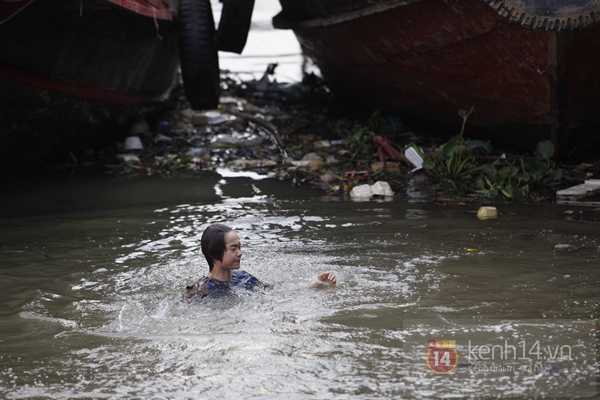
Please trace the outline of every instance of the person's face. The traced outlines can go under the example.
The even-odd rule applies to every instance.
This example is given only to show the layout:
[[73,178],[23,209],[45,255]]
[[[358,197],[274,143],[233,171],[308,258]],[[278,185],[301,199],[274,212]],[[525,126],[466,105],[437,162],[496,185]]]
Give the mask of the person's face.
[[240,268],[241,256],[242,256],[241,245],[238,235],[233,231],[229,231],[224,235],[225,243],[225,251],[223,255],[221,264],[221,268],[229,270],[238,269]]

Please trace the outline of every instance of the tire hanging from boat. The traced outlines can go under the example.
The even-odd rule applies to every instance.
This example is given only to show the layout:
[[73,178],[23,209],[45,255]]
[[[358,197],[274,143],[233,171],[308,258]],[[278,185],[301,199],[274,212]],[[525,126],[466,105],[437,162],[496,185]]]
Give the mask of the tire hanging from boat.
[[224,0],[221,16],[217,32],[217,41],[219,50],[241,54],[245,46],[250,27],[254,4],[254,0]]
[[218,107],[220,90],[220,74],[215,29],[210,0],[180,0],[180,38],[179,49],[183,83],[186,96],[193,109],[211,109]]

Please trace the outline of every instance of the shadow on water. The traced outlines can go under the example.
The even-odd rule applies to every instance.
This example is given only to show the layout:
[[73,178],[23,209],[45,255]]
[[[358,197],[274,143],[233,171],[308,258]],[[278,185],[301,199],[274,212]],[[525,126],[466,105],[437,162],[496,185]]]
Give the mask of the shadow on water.
[[[443,396],[552,396],[576,389],[585,395],[594,391],[595,364],[581,354],[578,379],[568,374],[473,371],[466,352],[460,339],[468,330],[477,339],[490,332],[519,341],[519,325],[528,339],[536,332],[526,321],[538,320],[564,342],[576,333],[571,321],[596,322],[599,304],[598,233],[593,210],[564,214],[566,206],[500,206],[501,216],[496,220],[478,221],[471,207],[398,201],[353,202],[347,199],[320,196],[321,192],[283,182],[205,175],[200,178],[119,180],[104,177],[21,181],[0,201],[4,228],[0,237],[0,395],[6,398],[40,397],[61,398],[85,397],[104,398],[158,397],[187,398],[192,393],[210,397],[241,397],[336,398],[362,394],[370,398],[421,398]],[[184,287],[206,273],[205,261],[199,250],[200,235],[208,223],[225,222],[236,228],[244,245],[243,269],[275,286],[265,292],[240,292],[188,306],[179,302]],[[440,327],[423,326],[423,320],[454,324],[462,364],[442,382],[425,364],[423,351],[428,339],[447,339]],[[310,289],[307,284],[324,269],[335,271],[339,283],[336,288]],[[570,244],[575,251],[559,252],[553,247],[559,243]]]

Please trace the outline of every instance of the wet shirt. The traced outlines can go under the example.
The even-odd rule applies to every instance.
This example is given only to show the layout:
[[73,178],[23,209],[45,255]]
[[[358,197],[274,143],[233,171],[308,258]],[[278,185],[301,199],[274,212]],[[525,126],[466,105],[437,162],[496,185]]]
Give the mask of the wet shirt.
[[237,270],[231,272],[231,280],[228,282],[224,282],[213,279],[207,277],[203,277],[190,286],[186,286],[186,292],[183,299],[192,300],[198,297],[204,297],[211,295],[224,293],[234,288],[239,288],[252,289],[258,286],[260,282],[257,278],[245,271]]

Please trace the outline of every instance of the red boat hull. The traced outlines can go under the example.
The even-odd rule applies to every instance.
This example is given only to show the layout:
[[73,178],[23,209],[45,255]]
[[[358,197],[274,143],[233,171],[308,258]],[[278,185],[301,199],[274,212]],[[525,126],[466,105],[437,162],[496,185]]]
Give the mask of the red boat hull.
[[171,7],[170,9],[171,0],[105,0],[118,5],[138,14],[158,19],[168,20],[172,20],[173,16]]
[[[393,7],[381,12],[365,13],[352,18],[330,15],[320,23],[288,22],[288,27],[293,27],[305,53],[317,63],[326,79],[335,91],[372,108],[398,114],[408,121],[455,128],[462,122],[457,110],[472,107],[476,110],[467,123],[473,127],[485,127],[502,134],[519,125],[538,135],[535,139],[552,138],[563,150],[567,148],[568,134],[573,128],[599,123],[600,93],[600,27],[568,32],[547,32],[530,29],[503,18],[481,0],[444,1],[423,0]],[[275,18],[276,26],[286,27],[280,16]]]

